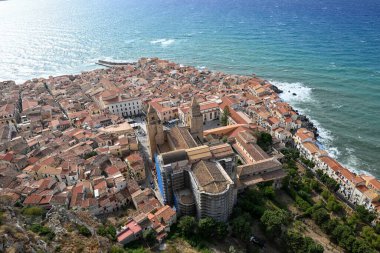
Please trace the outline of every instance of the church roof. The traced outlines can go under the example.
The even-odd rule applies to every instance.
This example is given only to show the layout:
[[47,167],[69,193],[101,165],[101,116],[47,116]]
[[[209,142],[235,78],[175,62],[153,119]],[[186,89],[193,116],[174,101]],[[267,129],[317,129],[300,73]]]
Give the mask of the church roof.
[[228,186],[231,182],[225,176],[218,167],[216,162],[205,161],[201,160],[192,166],[192,172],[198,184],[199,190],[202,191],[215,194],[220,193],[226,190]]
[[170,138],[175,149],[186,149],[193,148],[198,146],[197,144],[191,135],[188,128],[184,127],[172,127],[168,133],[169,138]]
[[168,164],[179,161],[188,160],[187,152],[184,150],[176,150],[174,151],[169,152],[161,154],[164,165],[165,164]]

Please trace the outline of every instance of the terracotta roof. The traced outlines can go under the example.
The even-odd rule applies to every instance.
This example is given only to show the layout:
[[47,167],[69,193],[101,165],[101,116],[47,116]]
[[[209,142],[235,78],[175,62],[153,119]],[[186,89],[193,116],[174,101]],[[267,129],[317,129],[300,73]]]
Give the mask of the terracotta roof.
[[376,179],[373,179],[368,182],[373,186],[371,187],[375,188],[373,189],[380,190],[380,181]]
[[192,172],[197,180],[200,191],[204,191],[210,193],[220,193],[226,190],[230,183],[220,170],[215,162],[203,161],[203,160],[196,163],[192,166]]
[[330,168],[335,171],[338,171],[345,168],[342,165],[332,158],[327,156],[323,156],[318,158],[323,162]]
[[311,154],[314,154],[320,152],[320,150],[314,143],[310,142],[307,142],[302,144],[304,148],[308,150]]
[[25,204],[23,205],[34,205],[39,204],[41,200],[43,197],[43,196],[36,194],[32,194],[27,197],[26,198],[23,203]]

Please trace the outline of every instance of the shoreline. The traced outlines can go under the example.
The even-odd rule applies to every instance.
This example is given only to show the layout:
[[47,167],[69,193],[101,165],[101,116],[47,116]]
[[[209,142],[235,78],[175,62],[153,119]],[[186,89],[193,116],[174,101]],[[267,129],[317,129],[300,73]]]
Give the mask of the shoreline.
[[[318,120],[312,119],[306,114],[301,113],[292,103],[281,97],[285,92],[272,83],[273,80],[266,79],[259,76],[258,77],[256,73],[251,75],[236,74],[232,74],[224,71],[215,70],[211,70],[206,67],[201,69],[195,66],[191,66],[201,71],[205,69],[208,71],[230,75],[245,76],[251,76],[263,81],[268,82],[271,86],[271,90],[275,93],[279,95],[282,101],[288,103],[292,108],[299,116],[302,123],[302,127],[307,129],[314,133],[318,146],[323,150],[327,152],[329,156],[335,159],[338,159],[336,155],[330,152],[326,149],[325,144],[320,140],[324,138],[319,134],[320,132],[318,128],[314,122]],[[94,71],[116,67],[120,67],[125,66],[129,64],[135,64],[140,60],[126,61],[100,60],[94,62],[94,68],[87,70],[83,70],[78,72],[74,72],[69,74],[52,74],[47,76],[43,76],[31,78],[20,82],[16,82],[17,85],[21,85],[29,81],[40,79],[49,79],[49,77],[56,77],[75,76]],[[379,178],[371,173],[365,170],[357,169],[347,166],[342,163],[338,161],[341,165],[357,175],[367,175]],[[294,91],[289,90],[294,96],[300,96]],[[12,80],[0,80],[1,82],[14,81]],[[180,63],[175,63],[179,65],[188,66]],[[334,149],[338,149],[338,147],[330,147]],[[145,57],[148,58],[156,58],[154,57]],[[93,65],[88,65],[89,67]],[[173,61],[167,60],[171,62]]]

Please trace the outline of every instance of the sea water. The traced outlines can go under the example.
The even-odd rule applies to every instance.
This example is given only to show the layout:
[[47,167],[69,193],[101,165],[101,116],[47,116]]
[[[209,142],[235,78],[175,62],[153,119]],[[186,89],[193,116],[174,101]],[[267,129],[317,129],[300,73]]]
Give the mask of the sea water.
[[95,62],[100,59],[107,60],[136,60],[141,57],[151,57],[155,56],[185,64],[236,74],[256,74],[271,81],[285,91],[281,96],[301,112],[307,114],[320,130],[320,142],[338,161],[352,169],[380,176],[379,160],[380,150],[380,4],[378,0],[346,0],[342,1],[320,0],[191,0],[106,0],[9,0],[0,2],[0,80],[13,79],[20,83],[34,77],[75,73],[96,68]]

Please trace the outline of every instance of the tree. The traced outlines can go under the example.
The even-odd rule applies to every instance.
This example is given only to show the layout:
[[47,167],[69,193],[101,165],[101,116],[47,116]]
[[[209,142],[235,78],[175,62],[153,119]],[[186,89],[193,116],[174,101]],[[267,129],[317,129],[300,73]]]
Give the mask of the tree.
[[362,229],[361,234],[364,239],[368,244],[377,249],[380,249],[380,235],[376,233],[375,229],[369,226],[364,226]]
[[194,235],[197,227],[197,224],[194,217],[188,216],[184,216],[179,220],[178,227],[180,229],[181,233],[184,237],[188,237]]
[[265,152],[269,151],[273,143],[272,138],[272,137],[269,133],[263,132],[259,132],[257,135],[257,145],[261,147]]
[[232,222],[232,231],[235,236],[243,240],[248,240],[249,237],[251,233],[251,225],[250,221],[251,219],[249,214],[248,213],[244,213],[244,214],[240,216],[233,219]]
[[212,218],[211,217],[207,217],[199,220],[198,225],[198,231],[200,235],[201,236],[205,238],[209,238],[213,236],[214,235],[216,231],[217,225],[216,221]]
[[331,219],[327,222],[323,223],[321,227],[325,232],[330,233],[339,225],[339,220],[334,218]]
[[85,226],[79,225],[77,225],[78,231],[80,234],[85,236],[88,237],[92,235],[91,231]]
[[289,221],[289,217],[287,212],[281,209],[276,209],[278,210],[266,210],[262,216],[260,220],[264,226],[266,230],[266,232],[270,234],[270,235],[274,235],[280,233],[281,233],[283,225],[287,225]]
[[331,233],[332,238],[341,246],[346,248],[346,244],[342,241],[346,238],[348,238],[353,235],[353,230],[349,226],[341,224],[340,224],[336,226]]
[[328,221],[330,217],[329,214],[325,208],[319,208],[315,210],[314,210],[311,215],[313,219],[316,223],[316,224],[321,225]]
[[343,211],[343,206],[337,201],[336,200],[334,196],[332,195],[331,195],[328,200],[326,207],[329,211],[333,211],[335,213],[339,213]]
[[227,107],[226,105],[223,111],[223,113],[220,118],[220,123],[221,121],[222,126],[226,126],[228,123],[228,118],[230,114],[229,109],[228,105]]
[[98,228],[97,233],[102,236],[107,237],[110,239],[115,241],[116,239],[116,229],[115,227],[111,225],[107,226],[107,227],[102,225]]
[[216,233],[216,238],[220,240],[224,239],[228,234],[228,225],[225,223],[221,222],[217,222]]
[[328,200],[331,194],[330,191],[329,191],[325,189],[326,190],[323,190],[322,194],[321,192],[322,197],[326,200]]
[[263,194],[265,197],[273,200],[275,197],[275,192],[273,186],[265,186],[263,189]]
[[324,252],[324,248],[319,244],[315,243],[310,237],[305,237],[300,234],[300,233],[293,231],[287,231],[287,232],[284,237],[284,240],[286,244],[287,248],[287,252],[292,253],[302,253],[306,252],[311,253],[322,253]]
[[156,241],[156,232],[152,229],[151,228],[146,230],[143,233],[143,237],[148,244],[154,244]]
[[40,207],[34,206],[29,206],[31,207],[26,207],[22,209],[22,214],[30,216],[42,216],[44,214],[44,210]]
[[376,251],[372,249],[371,248],[363,239],[359,238],[355,238],[351,246],[351,252],[354,253],[375,253]]
[[362,205],[358,205],[355,210],[357,215],[361,221],[362,220],[364,222],[369,224],[370,223],[376,218],[376,214],[372,212],[367,209]]
[[124,253],[125,251],[124,249],[119,247],[115,245],[113,245],[109,251],[109,253]]

